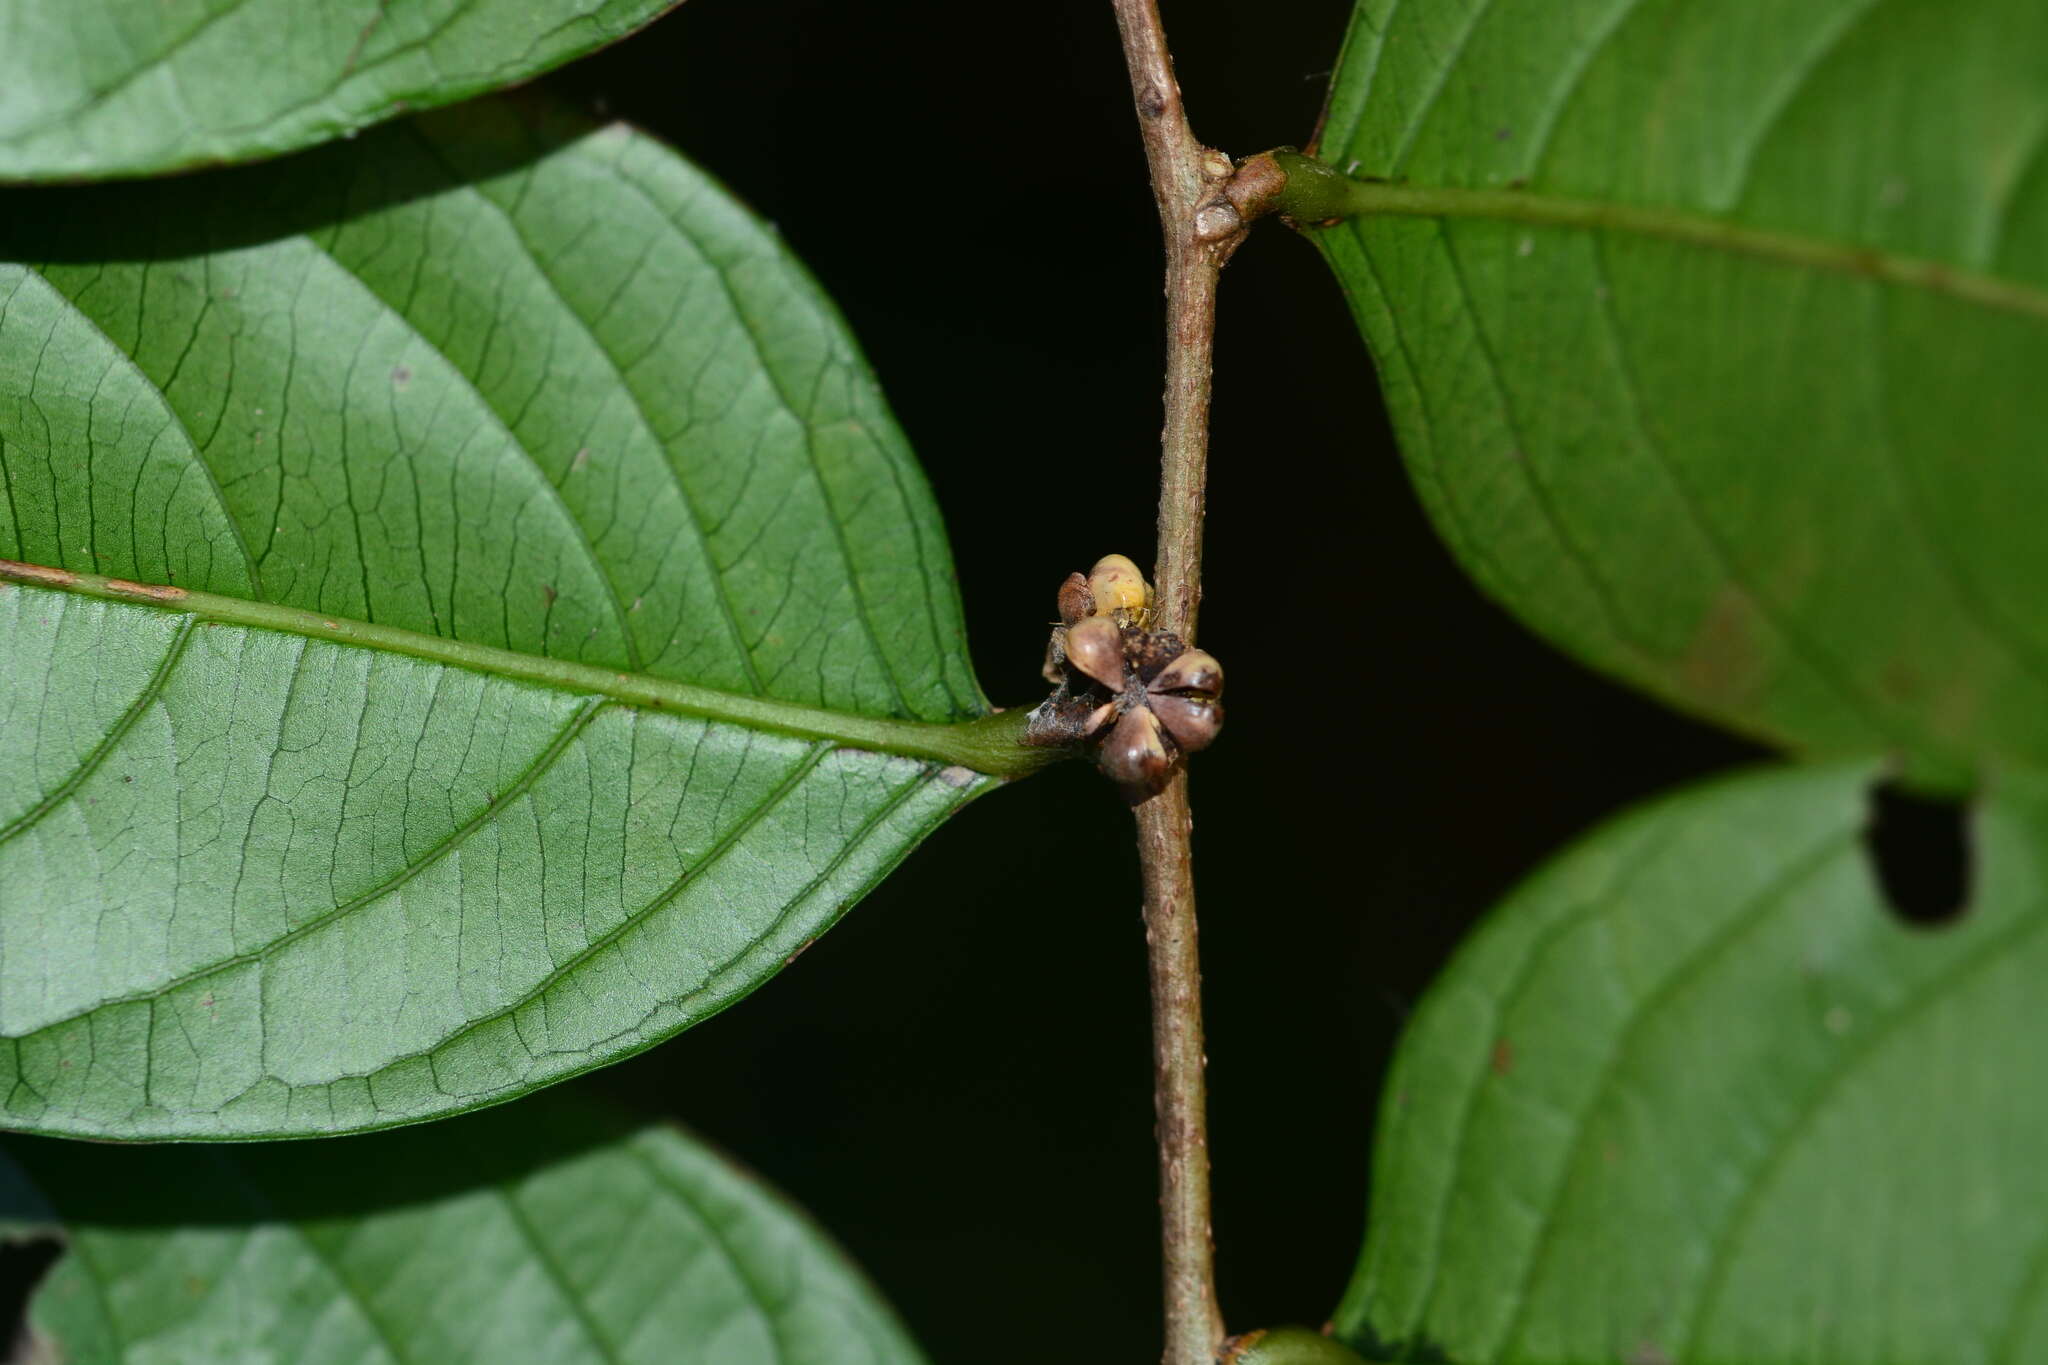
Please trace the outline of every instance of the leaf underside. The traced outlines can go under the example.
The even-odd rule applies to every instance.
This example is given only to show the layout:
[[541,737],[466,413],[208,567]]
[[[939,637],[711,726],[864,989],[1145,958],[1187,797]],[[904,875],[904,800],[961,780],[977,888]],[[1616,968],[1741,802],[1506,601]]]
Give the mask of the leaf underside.
[[[1352,177],[1359,216],[1315,232],[1372,347],[1410,472],[1436,526],[1483,588],[1562,647],[1676,705],[1826,763],[1759,773],[1680,793],[1591,834],[1493,911],[1411,1020],[1384,1090],[1366,1251],[1336,1319],[1338,1333],[1375,1359],[1472,1365],[1880,1365],[1897,1361],[2012,1362],[2048,1354],[2048,1180],[2038,1156],[2048,1105],[2031,1044],[2048,1026],[2038,981],[2047,965],[2048,759],[2048,543],[2040,434],[2048,417],[2048,11],[2025,0],[1448,0],[1362,0],[1337,74],[1318,154]],[[1924,788],[1978,790],[1968,911],[1941,929],[1910,929],[1886,906],[1863,842],[1869,785],[1891,771]]]
[[263,157],[325,142],[410,110],[427,109],[524,80],[625,35],[672,6],[677,0],[201,0],[94,0],[90,3],[0,0],[0,180],[78,179],[141,174]]
[[[980,715],[941,525],[919,473],[841,323],[770,234],[699,173],[643,137],[482,103],[266,167],[125,190],[41,191],[30,208],[0,200],[0,276],[0,557],[199,590],[862,718],[945,723]],[[705,718],[665,714],[435,661],[34,586],[0,587],[0,1114],[12,1128],[118,1138],[287,1136],[365,1129],[469,1109],[630,1053],[703,1018],[765,980],[986,781],[963,769]]]
[[[1363,0],[1339,68],[1319,154],[1340,169],[1442,194],[1442,214],[1362,217],[1317,235],[1372,346],[1415,484],[1440,531],[1486,590],[1572,653],[1686,708],[1802,753],[1902,753],[1914,782],[1959,789],[1997,755],[2048,765],[2048,545],[2038,510],[2048,503],[2048,387],[2048,10],[2032,0],[1446,0]],[[1821,251],[1824,265],[1640,230],[1540,221],[1559,199],[1764,232]],[[1512,191],[1534,206],[1525,213],[1458,201],[1459,191]],[[1974,272],[1997,298],[1964,297],[1945,272]],[[1914,282],[1892,277],[1898,260],[1920,263]]]
[[1502,903],[1412,1018],[1384,1091],[1368,1246],[1337,1319],[1340,1334],[1383,1359],[1571,1365],[1738,1361],[1761,1365],[2027,1361],[2048,1356],[2048,1167],[2039,1159],[2048,1106],[2036,1041],[2048,1032],[2048,783],[2011,779],[1974,811],[1975,894],[1963,918],[1939,929],[1911,928],[1888,912],[1859,841],[1870,767],[1838,764],[1744,775],[1664,799],[1589,836]]
[[490,1362],[494,1365],[656,1364],[913,1365],[922,1359],[884,1304],[825,1237],[754,1180],[673,1127],[637,1127],[554,1098],[427,1128],[337,1144],[119,1149],[17,1139],[0,1158],[0,1239],[53,1232],[66,1248],[29,1305],[34,1340],[73,1365],[268,1359],[312,1365]]

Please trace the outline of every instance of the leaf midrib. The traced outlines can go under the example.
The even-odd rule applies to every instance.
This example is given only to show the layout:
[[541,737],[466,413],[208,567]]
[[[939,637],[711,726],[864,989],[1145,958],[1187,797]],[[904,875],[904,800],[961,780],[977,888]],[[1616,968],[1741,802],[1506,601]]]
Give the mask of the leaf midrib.
[[689,715],[853,748],[936,761],[997,778],[1020,777],[1054,760],[1057,752],[1021,744],[1025,713],[1022,708],[948,724],[860,715],[549,658],[281,605],[0,559],[0,583],[149,607],[217,623],[266,630],[413,657],[438,664],[611,700],[640,709]]
[[1749,225],[1729,218],[1668,207],[1578,197],[1524,189],[1491,189],[1344,179],[1343,208],[1347,220],[1380,216],[1478,219],[1629,234],[1917,289],[1984,308],[2048,322],[2048,291],[2005,276],[1882,248],[1781,229]]

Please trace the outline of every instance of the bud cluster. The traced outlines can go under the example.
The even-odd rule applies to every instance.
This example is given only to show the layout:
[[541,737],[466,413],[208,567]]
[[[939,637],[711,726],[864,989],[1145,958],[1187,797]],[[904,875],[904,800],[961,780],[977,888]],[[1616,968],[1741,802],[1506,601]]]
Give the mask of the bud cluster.
[[1161,790],[1182,755],[1208,747],[1221,729],[1222,670],[1215,658],[1171,633],[1151,630],[1153,593],[1134,563],[1123,555],[1109,555],[1100,560],[1086,577],[1076,572],[1061,587],[1058,598],[1061,620],[1050,639],[1044,674],[1058,689],[1031,714],[1024,741],[1051,746],[1094,746],[1098,767],[1136,802]]

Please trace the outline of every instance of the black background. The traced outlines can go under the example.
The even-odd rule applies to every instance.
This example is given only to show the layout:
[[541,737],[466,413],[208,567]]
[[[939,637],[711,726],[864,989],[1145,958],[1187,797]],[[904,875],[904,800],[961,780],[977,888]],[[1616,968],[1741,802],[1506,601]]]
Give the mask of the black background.
[[[1218,352],[1203,640],[1229,669],[1230,731],[1197,765],[1195,785],[1221,1288],[1232,1329],[1326,1318],[1359,1249],[1376,1089],[1403,1017],[1479,913],[1549,852],[1625,803],[1756,752],[1589,674],[1538,642],[1476,594],[1425,524],[1399,463],[1369,363],[1337,288],[1309,244],[1265,223],[1226,272]],[[550,79],[553,89],[655,132],[701,162],[780,228],[849,317],[928,473],[952,536],[978,672],[997,704],[1031,703],[1056,584],[1111,549],[1151,562],[1161,366],[1160,242],[1108,2],[694,0],[641,34]],[[1156,1360],[1158,1296],[1147,1003],[1129,815],[1104,782],[1075,765],[994,794],[965,811],[784,974],[734,1010],[590,1083],[687,1122],[777,1183],[846,1243],[939,1363]],[[1344,0],[1167,4],[1182,83],[1198,135],[1234,155],[1308,139],[1349,12]]]

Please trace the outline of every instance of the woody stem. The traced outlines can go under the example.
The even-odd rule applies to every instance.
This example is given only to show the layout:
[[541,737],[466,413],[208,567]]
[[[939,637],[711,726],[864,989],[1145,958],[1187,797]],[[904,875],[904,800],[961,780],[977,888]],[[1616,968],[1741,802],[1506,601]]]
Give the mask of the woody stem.
[[[1155,0],[1112,0],[1131,76],[1134,100],[1165,240],[1167,315],[1166,380],[1156,569],[1157,627],[1193,641],[1199,604],[1211,366],[1218,274],[1243,231],[1220,186],[1231,176],[1229,161],[1201,146],[1188,126]],[[1165,1303],[1165,1365],[1211,1365],[1225,1335],[1214,1283],[1197,924],[1190,840],[1192,823],[1185,772],[1178,772],[1161,792],[1136,807],[1152,1005]]]

